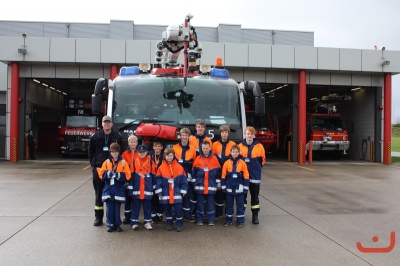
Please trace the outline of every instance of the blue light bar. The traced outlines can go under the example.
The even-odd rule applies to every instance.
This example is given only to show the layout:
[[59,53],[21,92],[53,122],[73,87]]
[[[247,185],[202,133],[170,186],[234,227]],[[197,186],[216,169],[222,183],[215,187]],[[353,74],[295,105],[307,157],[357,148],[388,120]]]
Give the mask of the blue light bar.
[[228,78],[230,77],[229,75],[229,71],[225,69],[216,68],[212,68],[209,73],[209,76],[216,77],[224,78]]
[[120,74],[118,75],[123,76],[134,75],[138,75],[140,74],[140,70],[138,66],[131,66],[129,67],[122,67],[120,70]]

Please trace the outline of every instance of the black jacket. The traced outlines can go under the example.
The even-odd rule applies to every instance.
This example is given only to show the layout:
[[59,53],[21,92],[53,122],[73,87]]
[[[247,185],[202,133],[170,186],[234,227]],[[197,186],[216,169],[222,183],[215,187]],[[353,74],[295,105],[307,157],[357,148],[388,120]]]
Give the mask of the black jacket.
[[33,134],[28,134],[28,148],[30,149],[34,149],[35,145],[34,137]]
[[[101,167],[104,161],[108,158],[110,154],[109,149],[110,145],[115,142],[119,144],[121,148],[120,154],[122,154],[124,148],[121,133],[112,130],[108,137],[106,145],[106,135],[104,134],[104,130],[100,130],[93,134],[90,139],[89,146],[89,157],[90,163],[92,167]],[[108,147],[108,150],[104,151],[104,147]]]

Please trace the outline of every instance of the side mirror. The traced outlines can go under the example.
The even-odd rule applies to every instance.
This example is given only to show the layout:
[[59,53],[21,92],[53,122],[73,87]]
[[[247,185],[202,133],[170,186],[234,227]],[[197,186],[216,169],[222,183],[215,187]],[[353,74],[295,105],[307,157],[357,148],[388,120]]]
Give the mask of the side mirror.
[[103,78],[99,78],[96,82],[94,92],[94,94],[92,94],[92,113],[95,114],[101,114],[102,94],[104,89],[109,89],[110,82],[107,79]]
[[102,94],[97,94],[99,95],[92,94],[92,113],[95,114],[100,114],[101,112],[102,96]]
[[263,97],[255,97],[255,115],[258,116],[264,116],[265,114],[265,98]]

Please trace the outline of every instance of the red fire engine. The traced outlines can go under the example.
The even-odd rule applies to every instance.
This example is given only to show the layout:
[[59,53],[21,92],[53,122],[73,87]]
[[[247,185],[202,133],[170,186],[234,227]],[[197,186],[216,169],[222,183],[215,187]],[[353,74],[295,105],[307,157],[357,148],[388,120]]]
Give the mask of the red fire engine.
[[80,108],[67,108],[62,118],[61,124],[59,127],[59,149],[64,158],[74,154],[88,155],[88,147],[90,136],[98,130],[100,121],[99,115],[93,115],[90,109]]
[[[100,113],[103,102],[103,94],[109,95],[106,101],[107,109],[107,114],[113,118],[113,127],[120,131],[125,141],[130,134],[136,134],[142,142],[147,144],[157,139],[163,142],[166,146],[176,143],[179,138],[179,128],[188,127],[194,135],[195,132],[195,124],[201,118],[207,123],[206,134],[213,140],[219,139],[219,126],[226,123],[231,127],[230,139],[237,142],[243,140],[243,131],[246,125],[246,120],[244,104],[244,96],[245,90],[253,90],[255,115],[264,115],[265,104],[258,82],[248,81],[239,84],[229,77],[229,72],[222,67],[222,61],[218,59],[215,66],[196,64],[197,59],[201,58],[202,48],[197,39],[197,34],[194,27],[189,23],[193,15],[188,14],[185,18],[184,24],[177,26],[168,26],[162,35],[162,41],[158,42],[156,48],[156,63],[153,68],[147,63],[121,68],[118,76],[113,80],[101,78],[97,81],[92,99],[92,113]],[[178,56],[183,49],[184,55],[183,65],[178,63]]]
[[338,159],[343,155],[344,155],[349,148],[350,144],[348,132],[345,120],[341,115],[336,113],[336,107],[331,104],[320,104],[317,108],[315,113],[309,114],[307,117],[307,139],[306,154],[309,150],[309,143],[312,143],[312,148],[313,154],[323,153],[332,155],[334,159]]

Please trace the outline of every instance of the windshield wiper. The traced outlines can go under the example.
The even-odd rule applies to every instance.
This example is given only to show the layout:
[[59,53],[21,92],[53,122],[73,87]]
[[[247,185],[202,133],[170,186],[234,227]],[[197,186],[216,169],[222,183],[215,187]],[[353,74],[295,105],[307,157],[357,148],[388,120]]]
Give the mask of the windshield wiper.
[[135,123],[139,121],[139,120],[136,119],[132,121],[127,124],[123,125],[118,128],[119,131],[121,131],[125,129],[126,129],[131,126]]

